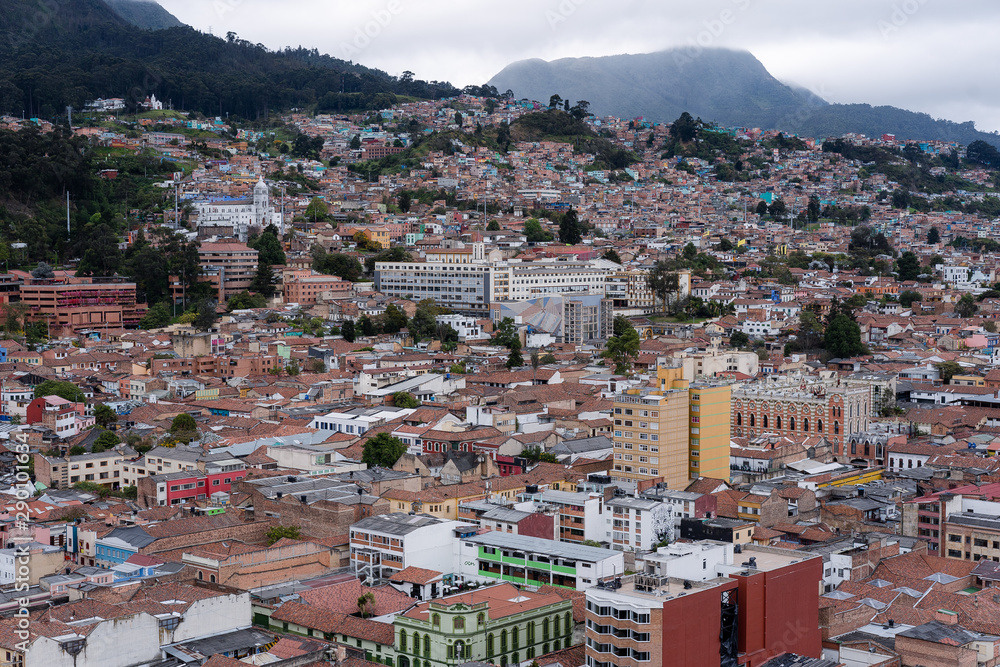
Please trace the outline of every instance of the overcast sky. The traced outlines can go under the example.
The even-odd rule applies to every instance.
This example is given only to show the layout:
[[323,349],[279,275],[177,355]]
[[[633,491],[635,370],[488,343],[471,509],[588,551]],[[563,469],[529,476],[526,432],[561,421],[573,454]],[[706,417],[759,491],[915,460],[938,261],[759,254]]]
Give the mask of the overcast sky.
[[648,52],[673,47],[722,47],[748,49],[781,81],[804,86],[831,102],[889,104],[960,122],[974,120],[981,130],[1000,130],[1000,91],[992,75],[1000,58],[1000,3],[995,0],[677,0],[191,0],[160,0],[161,4],[183,22],[220,36],[232,30],[242,38],[274,48],[301,45],[395,74],[408,70],[425,80],[446,80],[458,86],[484,83],[511,61],[529,58],[546,59]]

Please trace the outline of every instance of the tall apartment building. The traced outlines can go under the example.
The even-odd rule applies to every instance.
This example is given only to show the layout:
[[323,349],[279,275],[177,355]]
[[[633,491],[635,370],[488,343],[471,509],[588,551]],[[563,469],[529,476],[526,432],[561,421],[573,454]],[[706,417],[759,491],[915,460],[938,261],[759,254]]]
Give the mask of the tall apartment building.
[[614,403],[614,465],[612,476],[615,481],[640,482],[662,477],[670,488],[684,488],[688,482],[688,418],[689,411],[688,392],[685,387],[658,392],[634,390],[616,396]]
[[258,263],[258,251],[242,243],[202,243],[199,249],[199,263],[203,273],[199,280],[210,282],[215,290],[219,302],[223,303],[230,297],[249,288],[256,274]]
[[838,378],[824,378],[783,376],[736,388],[732,393],[732,430],[738,436],[753,437],[760,434],[768,433],[792,437],[815,435],[823,436],[832,443],[835,457],[844,455],[844,445],[852,434],[865,432],[874,409],[871,385],[842,384]]
[[718,479],[729,479],[730,474],[731,402],[731,385],[706,382],[694,382],[689,387],[690,437],[689,444],[689,477],[693,479],[700,476]]
[[658,369],[659,391],[632,391],[616,396],[614,407],[614,425],[615,461],[612,476],[619,481],[640,482],[661,477],[670,489],[684,489],[691,480],[702,476],[728,480],[730,473],[730,408],[731,388],[728,384],[703,380],[689,384],[682,376],[683,369],[678,366]]
[[[125,328],[136,328],[146,311],[146,304],[136,303],[136,284],[127,282],[115,282],[110,279],[74,278],[72,283],[55,283],[49,280],[33,281],[20,287],[21,301],[28,307],[27,320],[33,322],[47,322],[52,335],[77,332],[86,329]],[[108,282],[94,282],[103,280]]]

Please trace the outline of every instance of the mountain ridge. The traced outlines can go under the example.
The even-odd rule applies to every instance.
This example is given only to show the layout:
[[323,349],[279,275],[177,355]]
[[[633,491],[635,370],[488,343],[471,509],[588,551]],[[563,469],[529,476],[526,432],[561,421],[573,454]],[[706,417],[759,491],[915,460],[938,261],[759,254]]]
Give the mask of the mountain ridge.
[[904,140],[944,140],[968,144],[979,139],[1000,146],[1000,134],[978,131],[972,121],[961,123],[933,118],[928,114],[892,107],[861,104],[831,104],[806,89],[777,81],[749,51],[713,48],[692,56],[684,49],[669,49],[652,53],[545,60],[535,58],[512,62],[487,82],[500,90],[511,90],[518,96],[546,102],[553,93],[573,101],[585,99],[595,114],[671,122],[683,112],[729,127],[757,127],[821,138],[854,132],[874,136],[891,133]]
[[114,13],[130,24],[148,30],[158,30],[184,26],[186,25],[164,8],[155,0],[104,0]]
[[213,116],[228,113],[248,118],[266,118],[269,112],[304,106],[332,112],[384,108],[396,102],[395,94],[430,99],[457,94],[457,89],[445,82],[399,79],[381,71],[321,54],[315,49],[298,48],[272,51],[231,34],[224,39],[184,26],[152,30],[137,27],[124,19],[102,0],[51,0],[50,4],[29,0],[0,0],[0,111],[51,118],[63,115],[66,105],[81,109],[86,101],[100,97],[121,97],[132,107],[153,93],[167,104],[171,99],[176,107]]

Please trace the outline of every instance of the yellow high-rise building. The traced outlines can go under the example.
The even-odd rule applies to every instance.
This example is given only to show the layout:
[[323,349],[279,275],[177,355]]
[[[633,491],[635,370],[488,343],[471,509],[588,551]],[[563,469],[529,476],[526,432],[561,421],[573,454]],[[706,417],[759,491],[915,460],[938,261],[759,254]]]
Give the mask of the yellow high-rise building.
[[690,385],[683,377],[683,369],[679,367],[660,367],[657,374],[657,390],[633,390],[616,396],[614,406],[614,464],[612,475],[617,481],[639,482],[661,477],[670,489],[684,489],[691,480],[701,476],[728,480],[730,476],[730,419],[731,389],[727,383],[700,380]]
[[614,404],[614,466],[611,477],[619,481],[639,482],[662,477],[671,488],[684,488],[688,480],[688,425],[689,417],[688,392],[685,387],[663,391],[633,390],[616,396]]
[[730,451],[731,389],[730,384],[706,382],[694,382],[688,390],[690,408],[689,477],[696,480],[699,476],[726,480],[730,479]]

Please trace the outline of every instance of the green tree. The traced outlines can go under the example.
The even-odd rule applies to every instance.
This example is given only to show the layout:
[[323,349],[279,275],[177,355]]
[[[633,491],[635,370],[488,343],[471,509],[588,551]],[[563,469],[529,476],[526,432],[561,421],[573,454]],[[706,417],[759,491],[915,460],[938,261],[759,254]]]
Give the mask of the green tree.
[[787,207],[782,198],[779,197],[774,199],[768,208],[768,211],[773,218],[778,219],[785,217],[787,214]]
[[616,315],[613,320],[613,331],[612,335],[615,337],[620,337],[633,327],[631,323],[627,317],[623,315]]
[[962,367],[957,361],[946,361],[934,365],[939,372],[942,382],[946,384],[956,375],[962,374]]
[[936,226],[932,226],[929,231],[927,237],[927,243],[932,245],[936,244],[940,242],[940,234],[938,229]]
[[504,347],[510,349],[516,344],[520,347],[520,341],[519,334],[513,319],[509,317],[504,317],[494,332],[492,339],[493,343]]
[[422,299],[418,303],[413,317],[410,322],[410,332],[419,339],[432,338],[437,334],[437,324],[436,317],[441,314],[440,309],[433,299]]
[[748,347],[749,343],[749,337],[745,332],[736,330],[731,334],[729,343],[731,347],[738,349],[744,349]]
[[394,334],[407,327],[408,323],[408,319],[404,311],[394,304],[388,304],[384,313],[381,317],[382,329],[383,333]]
[[301,538],[301,529],[297,526],[289,526],[280,525],[273,526],[267,530],[265,534],[268,546],[272,545],[285,538],[297,540]]
[[262,308],[266,306],[266,300],[263,294],[251,294],[249,291],[245,290],[230,297],[226,304],[226,308],[228,312],[232,312],[236,310]]
[[248,241],[248,246],[258,251],[258,263],[270,266],[277,265],[284,265],[287,260],[281,241],[278,228],[274,224],[269,224],[260,235]]
[[647,286],[659,299],[663,307],[663,312],[667,312],[667,309],[672,298],[676,298],[680,288],[678,275],[665,260],[658,260],[650,270],[647,276]]
[[193,416],[187,413],[179,413],[172,421],[169,432],[174,435],[190,435],[197,431],[197,424]]
[[977,312],[979,308],[972,294],[966,293],[960,299],[956,305],[954,311],[959,317],[966,318],[973,317]]
[[509,369],[517,368],[523,366],[524,364],[523,358],[521,354],[521,344],[519,339],[515,338],[509,349],[510,353],[505,365]]
[[559,461],[552,453],[543,451],[539,446],[525,448],[522,452],[520,456],[532,462],[559,463]]
[[363,446],[362,461],[371,467],[391,468],[406,451],[406,445],[399,439],[392,436],[388,433],[382,432],[368,439]]
[[906,290],[901,293],[899,297],[899,303],[905,308],[910,308],[914,302],[918,302],[922,301],[922,295],[918,292],[911,290]]
[[358,321],[362,335],[365,337],[375,336],[379,332],[374,321],[366,315],[363,315]]
[[34,388],[34,397],[39,398],[47,396],[58,396],[71,402],[82,403],[86,400],[83,391],[76,385],[71,382],[66,381],[46,380]]
[[330,218],[328,204],[321,197],[314,197],[310,202],[304,212],[304,217],[308,220],[315,222],[325,222]]
[[919,259],[916,254],[910,251],[904,251],[897,261],[898,280],[903,281],[913,281],[917,279],[921,272],[921,267]]
[[811,222],[817,222],[819,219],[821,211],[821,203],[819,197],[815,195],[811,195],[808,201],[807,208],[807,219]]
[[602,357],[609,359],[615,364],[615,374],[631,374],[632,366],[639,353],[640,341],[638,333],[630,324],[628,329],[618,336],[613,336],[608,340]]
[[486,231],[500,231],[501,229],[499,222],[495,218],[488,223],[486,227]]
[[345,320],[341,327],[341,334],[346,341],[353,343],[356,337],[355,330],[355,323],[351,320]]
[[622,261],[619,255],[614,248],[610,248],[602,254],[602,258],[606,260],[614,262],[618,264],[622,264]]
[[94,415],[96,425],[103,429],[107,429],[118,421],[118,414],[111,408],[104,404],[97,404],[94,408]]
[[865,353],[866,349],[861,339],[861,333],[859,325],[845,313],[837,313],[828,321],[824,339],[824,347],[837,358],[850,358]]
[[404,391],[400,391],[392,394],[393,406],[401,408],[420,408],[421,402],[408,392]]
[[161,328],[170,324],[172,317],[169,307],[165,303],[161,302],[150,307],[144,316],[140,321],[140,328],[148,330]]
[[265,299],[271,298],[274,294],[276,290],[274,273],[271,265],[260,261],[249,288]]
[[353,150],[357,150],[361,148],[361,140],[359,135],[355,135],[350,142],[350,148]]
[[197,307],[196,316],[192,323],[195,328],[201,331],[207,331],[213,327],[218,319],[218,314],[216,311],[217,302],[213,299],[207,298],[201,301]]
[[412,202],[411,196],[408,190],[403,190],[400,194],[398,198],[398,205],[401,212],[406,213],[410,210]]
[[578,218],[577,212],[574,208],[570,208],[561,218],[559,228],[559,238],[561,243],[572,245],[576,245],[582,241],[582,233],[583,227]]
[[729,252],[733,250],[734,244],[727,238],[723,237],[719,244],[719,250],[723,252]]
[[120,438],[112,431],[105,430],[101,432],[95,440],[92,446],[92,451],[98,453],[113,448],[121,442]]
[[313,259],[313,269],[320,273],[328,275],[335,275],[345,280],[356,282],[363,276],[364,268],[356,257],[339,253],[326,253],[321,246],[316,245],[311,252]]
[[543,229],[539,220],[535,218],[529,218],[524,225],[524,231],[527,242],[532,243],[547,242],[552,241],[553,237],[551,233]]
[[373,273],[377,262],[408,262],[412,261],[412,256],[402,246],[396,246],[382,250],[373,255],[366,257],[364,264],[368,273]]
[[85,447],[77,445],[70,448],[68,452],[70,456],[76,456],[81,455],[87,453]]

